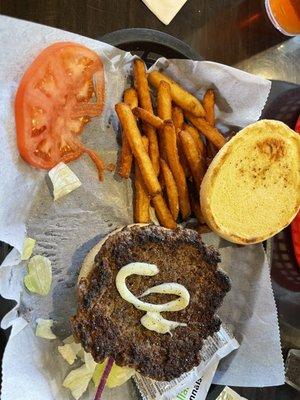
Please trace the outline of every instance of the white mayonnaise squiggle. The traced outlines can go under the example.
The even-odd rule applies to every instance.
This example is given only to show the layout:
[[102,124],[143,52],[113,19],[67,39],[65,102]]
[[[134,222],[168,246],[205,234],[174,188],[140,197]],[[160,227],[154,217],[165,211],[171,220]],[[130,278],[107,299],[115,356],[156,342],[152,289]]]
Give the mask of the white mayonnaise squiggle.
[[145,311],[147,312],[141,319],[141,323],[146,328],[161,333],[167,333],[179,326],[186,326],[186,324],[168,320],[164,318],[160,315],[160,312],[175,311],[182,310],[188,306],[190,299],[189,293],[183,285],[176,283],[166,283],[155,286],[146,290],[140,297],[143,297],[151,293],[172,294],[179,296],[176,300],[173,300],[164,304],[154,304],[142,301],[133,294],[126,286],[126,278],[131,275],[152,276],[158,274],[159,270],[157,266],[153,264],[136,262],[127,265],[121,268],[116,277],[116,286],[122,298],[134,305],[137,309]]

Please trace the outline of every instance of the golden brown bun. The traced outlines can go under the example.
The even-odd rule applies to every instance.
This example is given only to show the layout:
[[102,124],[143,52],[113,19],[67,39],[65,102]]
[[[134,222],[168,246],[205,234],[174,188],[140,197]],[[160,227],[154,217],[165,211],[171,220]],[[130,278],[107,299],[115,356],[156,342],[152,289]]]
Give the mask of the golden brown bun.
[[298,212],[300,204],[300,136],[281,122],[273,120],[261,120],[245,128],[222,147],[210,165],[206,173],[201,186],[200,195],[202,212],[207,224],[222,237],[232,242],[243,244],[248,244],[260,242],[276,234],[289,224]]

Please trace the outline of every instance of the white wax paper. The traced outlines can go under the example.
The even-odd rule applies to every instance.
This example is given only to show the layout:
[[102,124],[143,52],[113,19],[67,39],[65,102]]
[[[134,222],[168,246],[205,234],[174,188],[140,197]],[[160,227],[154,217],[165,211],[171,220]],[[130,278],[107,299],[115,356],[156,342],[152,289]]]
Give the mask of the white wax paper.
[[[115,162],[117,157],[117,123],[114,111],[114,104],[121,99],[123,89],[127,87],[132,55],[100,42],[56,29],[0,16],[0,83],[1,91],[0,114],[0,139],[1,157],[0,180],[0,239],[16,247],[0,267],[0,292],[4,297],[17,300],[18,306],[4,318],[2,327],[12,326],[13,330],[4,355],[3,368],[2,400],[31,400],[70,399],[70,393],[60,385],[70,368],[56,350],[59,340],[48,341],[34,336],[34,322],[38,317],[51,318],[55,321],[53,330],[61,339],[69,335],[68,317],[74,313],[76,305],[75,289],[78,270],[87,251],[102,237],[117,227],[132,222],[132,191],[130,182],[124,182],[113,173],[106,173],[104,183],[99,183],[94,165],[87,158],[83,157],[69,165],[83,183],[81,188],[54,203],[45,178],[46,173],[30,167],[20,158],[16,145],[13,103],[16,90],[23,73],[38,53],[46,46],[56,41],[69,40],[84,44],[100,54],[104,63],[106,80],[106,101],[104,113],[89,124],[83,135],[83,142],[99,152],[106,163]],[[264,261],[261,244],[245,248],[228,247],[222,251],[224,256],[223,264],[233,282],[233,287],[220,313],[224,322],[230,324],[242,345],[229,364],[222,364],[215,381],[224,384],[243,386],[251,385],[258,386],[282,384],[284,379],[276,312],[272,293],[268,267]],[[269,93],[270,82],[215,63],[176,60],[169,63],[170,74],[178,67],[180,74],[175,78],[194,92],[209,85],[217,90],[217,101],[219,122],[244,126],[258,118]],[[51,294],[42,298],[24,291],[22,280],[26,270],[26,262],[21,263],[19,253],[26,233],[38,241],[33,253],[48,256],[51,260],[53,268],[53,281]],[[118,389],[105,391],[105,398],[136,398],[136,392],[131,382]],[[92,384],[84,399],[92,398],[93,388]],[[165,65],[163,59],[158,65]]]

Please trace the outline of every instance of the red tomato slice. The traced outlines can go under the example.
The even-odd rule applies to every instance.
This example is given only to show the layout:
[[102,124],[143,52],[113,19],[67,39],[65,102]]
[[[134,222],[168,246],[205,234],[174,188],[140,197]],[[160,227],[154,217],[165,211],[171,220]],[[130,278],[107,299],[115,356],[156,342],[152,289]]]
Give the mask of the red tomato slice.
[[104,104],[104,76],[102,63],[98,55],[93,51],[79,44],[68,42],[58,42],[48,47],[42,51],[26,71],[22,79],[17,92],[15,102],[15,113],[18,148],[22,157],[32,165],[39,168],[50,169],[61,161],[68,162],[77,158],[84,152],[91,154],[101,177],[102,173],[99,169],[103,162],[96,153],[85,148],[80,141],[79,135],[90,118],[100,115]]

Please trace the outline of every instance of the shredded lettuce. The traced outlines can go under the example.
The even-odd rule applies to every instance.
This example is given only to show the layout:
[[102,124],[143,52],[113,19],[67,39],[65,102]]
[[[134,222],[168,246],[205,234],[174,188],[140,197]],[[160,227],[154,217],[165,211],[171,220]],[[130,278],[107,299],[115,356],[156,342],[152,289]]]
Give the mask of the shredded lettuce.
[[51,329],[53,325],[53,320],[49,319],[45,319],[39,318],[36,321],[37,324],[36,329],[36,333],[35,331],[36,336],[47,339],[51,340],[57,338],[55,334],[53,333]]
[[62,197],[68,194],[76,189],[81,186],[81,182],[79,179],[67,165],[61,162],[49,171],[49,176],[53,185],[53,192],[54,200],[57,200]]
[[23,247],[21,256],[21,260],[23,261],[27,260],[31,257],[34,247],[36,243],[36,240],[28,237],[24,239]]
[[154,224],[159,226],[160,224],[157,218],[156,213],[154,208],[150,206],[149,209],[150,219],[153,224],[154,222]]
[[85,352],[80,344],[75,343],[73,336],[70,336],[63,340],[65,346],[58,346],[58,350],[63,357],[70,365],[73,364],[77,356],[79,356],[82,352],[82,360],[85,362],[82,366],[70,372],[65,379],[63,383],[63,386],[69,389],[76,400],[78,400],[81,396],[86,390],[95,370],[96,364],[91,354]]
[[31,292],[39,294],[45,296],[49,293],[52,281],[52,269],[50,260],[46,257],[39,255],[35,255],[37,256],[32,257],[29,262],[27,267],[28,269],[28,274],[24,278],[24,283],[27,289]]
[[63,343],[65,344],[69,344],[75,342],[73,335],[71,335],[69,336],[64,339],[63,338]]
[[[135,370],[127,367],[121,367],[114,364],[111,370],[105,385],[109,388],[113,388],[121,385],[131,378],[135,373]],[[105,368],[107,362],[107,358],[103,363],[97,364],[95,371],[93,375],[93,381],[96,387],[99,385],[101,377]]]
[[73,343],[67,343],[62,346],[58,346],[58,350],[61,355],[68,363],[68,364],[72,365],[76,359],[79,352],[82,348],[81,344],[75,343],[73,340]]
[[86,366],[88,370],[92,371],[94,374],[95,369],[97,365],[97,364],[94,360],[91,354],[86,352],[84,352],[84,361]]
[[79,399],[86,390],[91,379],[93,375],[93,370],[88,369],[86,365],[85,364],[80,367],[76,369],[71,371],[67,376],[63,382],[63,386],[71,391],[73,397],[77,400]]
[[76,343],[74,339],[73,335],[69,336],[63,340],[64,345],[60,346],[58,346],[58,350],[62,357],[71,365],[73,364],[77,357],[79,357],[79,353],[83,352],[84,351],[80,343]]

